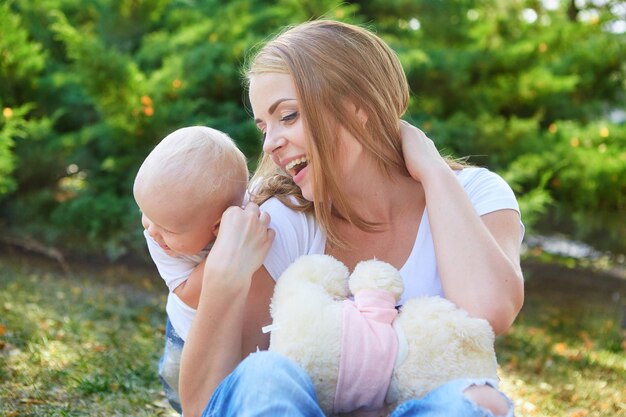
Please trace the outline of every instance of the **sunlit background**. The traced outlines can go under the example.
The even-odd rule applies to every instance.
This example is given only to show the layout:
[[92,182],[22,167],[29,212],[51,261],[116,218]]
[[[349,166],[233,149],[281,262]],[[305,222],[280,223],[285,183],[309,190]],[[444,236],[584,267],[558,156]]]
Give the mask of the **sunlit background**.
[[168,415],[154,369],[163,337],[165,287],[149,264],[131,184],[141,161],[158,141],[178,127],[200,124],[227,131],[245,152],[253,170],[262,144],[252,120],[239,71],[253,47],[286,25],[322,17],[365,25],[386,40],[400,56],[413,94],[405,118],[425,130],[444,154],[467,158],[470,163],[487,167],[503,175],[518,195],[527,232],[523,249],[528,301],[515,327],[497,342],[504,388],[515,399],[520,416],[626,416],[626,360],[623,325],[626,283],[626,2],[603,0],[428,0],[318,1],[104,0],[0,0],[0,325],[0,415]]

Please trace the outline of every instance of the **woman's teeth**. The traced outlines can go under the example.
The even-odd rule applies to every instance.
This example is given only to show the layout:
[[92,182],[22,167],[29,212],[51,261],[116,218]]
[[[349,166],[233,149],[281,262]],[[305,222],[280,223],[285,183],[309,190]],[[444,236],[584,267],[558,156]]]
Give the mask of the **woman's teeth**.
[[285,168],[288,171],[292,171],[299,165],[304,164],[304,165],[308,164],[308,161],[306,157],[303,157],[293,160],[286,165]]

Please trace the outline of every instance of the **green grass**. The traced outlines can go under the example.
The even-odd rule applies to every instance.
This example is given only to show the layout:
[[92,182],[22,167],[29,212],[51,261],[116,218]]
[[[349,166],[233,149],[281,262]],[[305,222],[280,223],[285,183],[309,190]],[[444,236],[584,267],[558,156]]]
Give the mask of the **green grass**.
[[[163,399],[156,371],[156,365],[163,343],[165,298],[152,289],[142,289],[136,285],[110,284],[104,274],[96,273],[69,278],[59,273],[46,273],[34,268],[0,263],[0,416],[155,416],[171,414]],[[151,284],[146,277],[143,282]]]
[[[122,268],[95,269],[68,275],[47,267],[0,258],[0,416],[175,416],[165,403],[156,372],[156,365],[163,344],[165,287],[152,272],[130,272]],[[626,290],[626,281],[608,279],[592,272],[536,264],[527,267],[527,294],[525,307],[512,330],[497,340],[503,390],[515,400],[517,416],[558,416],[581,417],[626,415],[626,353],[620,322]]]
[[542,417],[561,416],[573,417],[626,416],[626,345],[620,321],[624,313],[626,292],[626,280],[597,273],[591,270],[573,269],[560,265],[531,263],[525,266],[526,288],[526,301],[524,307],[512,329],[504,336],[498,338],[496,348],[501,369],[502,387],[514,400],[518,416],[538,416]]

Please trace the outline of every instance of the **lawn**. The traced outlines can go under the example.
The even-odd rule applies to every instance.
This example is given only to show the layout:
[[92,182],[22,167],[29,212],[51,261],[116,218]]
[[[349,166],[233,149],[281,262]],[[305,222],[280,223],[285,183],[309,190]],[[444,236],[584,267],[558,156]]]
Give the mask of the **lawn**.
[[165,297],[155,277],[132,274],[122,268],[66,274],[61,272],[46,272],[45,268],[0,260],[0,416],[163,416],[172,415],[162,395],[156,371],[156,365],[163,342]]
[[[149,268],[132,270],[122,266],[80,269],[67,274],[55,265],[4,254],[0,260],[0,416],[174,416],[164,400],[156,373],[156,366],[163,341],[165,288]],[[626,416],[626,353],[621,325],[626,291],[626,281],[590,271],[530,262],[525,267],[527,286],[526,304],[513,329],[497,341],[502,387],[516,402],[517,416]]]
[[497,341],[497,351],[503,383],[502,388],[515,399],[517,416],[615,417],[626,416],[626,348],[623,325],[626,296],[626,279],[614,277],[584,269],[569,268],[565,266],[528,262],[524,266],[526,282],[526,301],[523,309],[512,329]]

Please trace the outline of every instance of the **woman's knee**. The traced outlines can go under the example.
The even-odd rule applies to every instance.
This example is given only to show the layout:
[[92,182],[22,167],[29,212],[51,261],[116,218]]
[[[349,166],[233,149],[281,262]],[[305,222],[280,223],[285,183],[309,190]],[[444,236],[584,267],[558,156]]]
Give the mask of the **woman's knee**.
[[507,416],[511,407],[510,403],[504,396],[504,395],[494,388],[489,385],[472,385],[464,390],[464,395],[473,402],[483,409],[488,410],[495,416]]
[[221,416],[259,415],[276,416],[280,415],[297,416],[313,416],[324,417],[317,403],[316,395],[311,381],[306,372],[294,362],[286,357],[274,352],[263,351],[251,354],[239,364],[235,370],[222,382],[212,397],[204,415],[209,416]]
[[261,351],[250,354],[240,365],[236,371],[239,378],[256,378],[265,384],[272,380],[283,381],[306,379],[308,376],[305,371],[294,362],[285,356],[271,351]]
[[252,368],[259,372],[274,372],[278,369],[288,369],[298,367],[295,363],[282,354],[270,351],[258,351],[247,356],[241,364],[241,368]]

